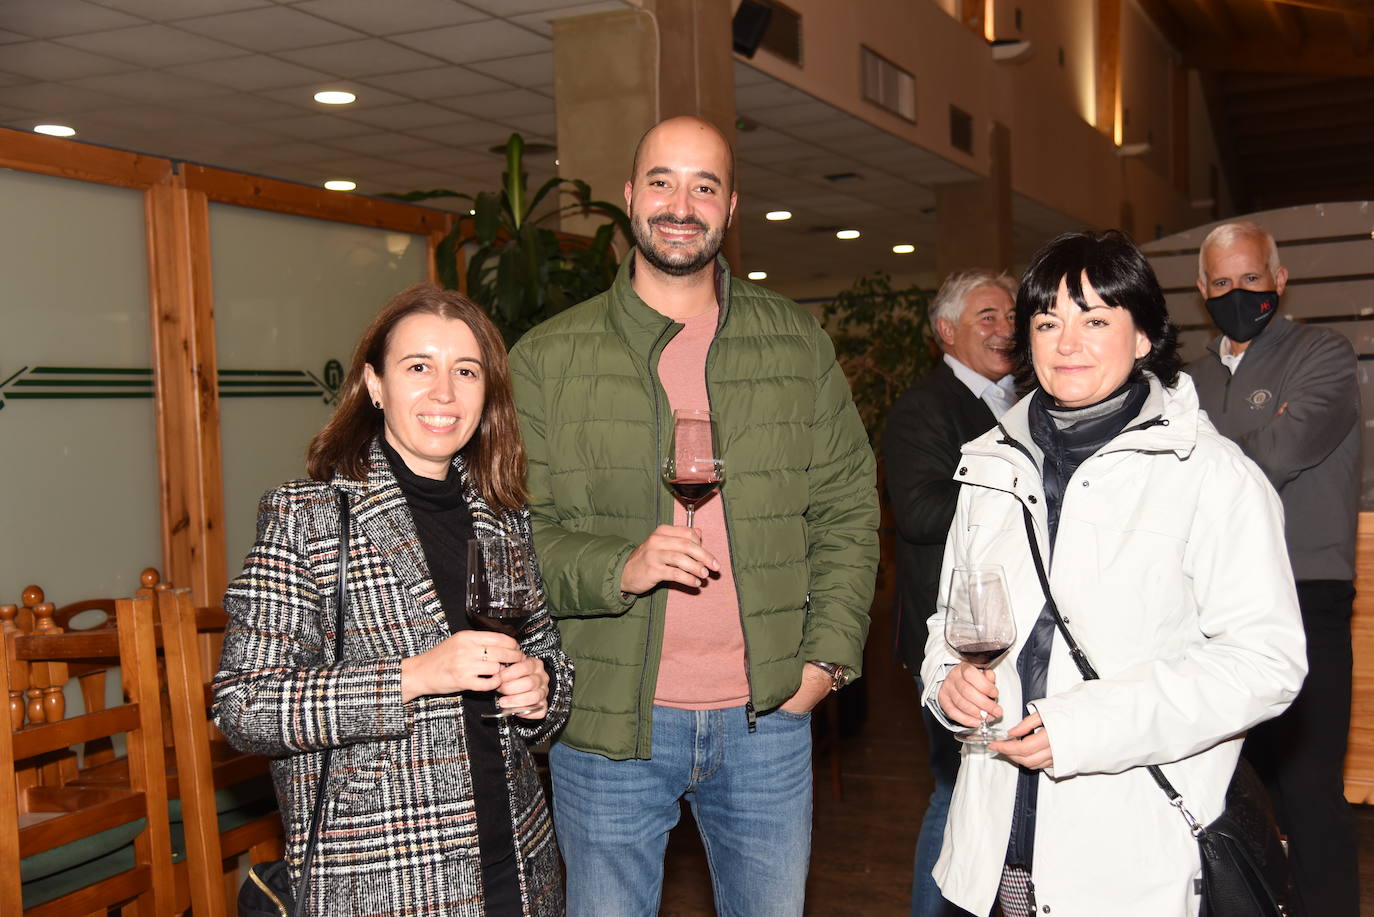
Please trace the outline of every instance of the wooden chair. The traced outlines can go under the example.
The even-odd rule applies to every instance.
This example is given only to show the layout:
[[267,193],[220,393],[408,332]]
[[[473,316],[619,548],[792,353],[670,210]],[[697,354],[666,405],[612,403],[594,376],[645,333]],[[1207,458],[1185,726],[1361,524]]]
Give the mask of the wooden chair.
[[[37,585],[30,585],[23,590],[20,605],[16,613],[16,626],[23,632],[77,631],[92,634],[114,629],[116,618],[116,598],[89,599],[57,607],[46,601],[45,591]],[[46,670],[37,673],[39,684],[33,688],[49,695],[59,693],[70,677],[77,678],[84,711],[92,712],[104,709],[107,701],[107,673],[109,668],[105,661],[70,663],[56,670],[48,678]],[[84,743],[81,756],[82,768],[88,770],[114,761],[116,757],[113,745],[107,737]],[[134,595],[152,597],[159,586],[160,573],[150,566],[140,573],[140,587]],[[164,735],[170,734],[170,722],[164,714]]]
[[[162,762],[164,746],[158,684],[153,598],[141,596],[115,602],[116,627],[89,633],[69,632],[40,621],[29,634],[20,630],[16,606],[0,608],[0,676],[10,693],[10,729],[0,728],[0,870],[24,880],[0,882],[0,914],[51,917],[104,913],[117,904],[124,916],[157,917],[168,912],[173,886],[166,778]],[[60,688],[71,666],[120,666],[126,703],[67,717]],[[128,785],[120,788],[85,788],[69,782],[77,767],[71,747],[123,732],[128,752]],[[15,704],[17,691],[26,696],[21,723]]]
[[162,632],[175,745],[176,767],[183,822],[191,906],[197,916],[223,917],[236,912],[237,859],[246,852],[255,864],[282,856],[282,824],[268,778],[266,758],[236,752],[210,721],[211,681],[228,617],[221,608],[196,608],[188,590],[176,589],[158,593],[158,611]]

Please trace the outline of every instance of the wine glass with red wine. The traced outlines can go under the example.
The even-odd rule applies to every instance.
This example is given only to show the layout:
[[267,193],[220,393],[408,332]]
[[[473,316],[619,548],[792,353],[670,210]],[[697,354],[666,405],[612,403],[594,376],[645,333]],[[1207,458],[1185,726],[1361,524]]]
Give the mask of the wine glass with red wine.
[[[1015,642],[1015,625],[1005,577],[1000,566],[996,565],[957,566],[953,571],[945,607],[945,638],[950,649],[972,665],[983,670],[993,667]],[[963,742],[978,745],[1007,739],[1006,730],[989,728],[986,712],[982,712],[979,727],[955,735]]]
[[[519,641],[538,605],[538,598],[529,550],[521,540],[507,536],[473,538],[468,543],[467,564],[466,614],[471,628],[501,633]],[[482,715],[488,718],[525,715],[534,712],[533,708],[519,710],[500,710]]]
[[675,410],[674,425],[663,469],[663,479],[687,511],[686,526],[693,526],[695,509],[722,486],[725,474],[724,460],[718,455],[715,416],[712,412],[695,410]]

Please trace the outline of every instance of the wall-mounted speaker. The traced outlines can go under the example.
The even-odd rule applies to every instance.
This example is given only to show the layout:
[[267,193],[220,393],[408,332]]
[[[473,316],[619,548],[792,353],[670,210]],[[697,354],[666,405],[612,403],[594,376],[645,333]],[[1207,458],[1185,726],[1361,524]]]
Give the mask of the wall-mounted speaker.
[[772,18],[773,8],[769,3],[758,0],[743,0],[732,19],[733,45],[734,51],[751,59],[757,50]]

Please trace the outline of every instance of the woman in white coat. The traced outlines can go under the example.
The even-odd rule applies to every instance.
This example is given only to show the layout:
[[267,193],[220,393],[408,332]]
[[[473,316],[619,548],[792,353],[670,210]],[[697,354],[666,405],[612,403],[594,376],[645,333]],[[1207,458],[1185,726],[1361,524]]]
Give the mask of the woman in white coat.
[[[985,672],[959,660],[944,643],[944,606],[932,616],[923,672],[926,704],[953,729],[977,725],[984,714],[1008,727],[1009,739],[964,755],[935,876],[946,898],[976,914],[987,914],[997,900],[1008,917],[1188,916],[1198,913],[1199,850],[1184,821],[1145,769],[1158,764],[1203,824],[1219,815],[1246,729],[1285,710],[1306,675],[1305,648],[1277,496],[1258,469],[1200,411],[1190,378],[1180,372],[1175,333],[1152,269],[1126,236],[1113,233],[1061,235],[1038,253],[1023,278],[1016,306],[1016,358],[1029,393],[988,433],[966,445],[955,477],[964,485],[946,545],[945,583],[956,565],[1000,564],[1006,575],[1018,638],[1000,662]],[[1058,609],[1101,679],[1084,683],[1058,633],[1032,560],[1023,508],[1027,509]]]

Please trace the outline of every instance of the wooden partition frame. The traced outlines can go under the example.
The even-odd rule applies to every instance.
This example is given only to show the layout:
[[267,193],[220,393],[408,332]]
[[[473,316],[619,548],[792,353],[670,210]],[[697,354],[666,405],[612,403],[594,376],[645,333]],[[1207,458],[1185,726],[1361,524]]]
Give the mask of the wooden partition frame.
[[1352,695],[1352,711],[1349,741],[1344,770],[1346,798],[1353,803],[1374,804],[1374,720],[1366,718],[1366,712],[1374,709],[1374,512],[1361,512],[1358,524],[1356,564],[1356,595],[1352,625],[1352,644],[1354,657]]
[[217,604],[227,583],[223,524],[224,509],[209,215],[210,201],[425,236],[430,279],[435,282],[434,248],[454,224],[454,214],[410,204],[354,195],[26,132],[0,129],[0,167],[140,190],[144,193],[161,506],[162,564],[167,582],[190,588],[197,605]]

